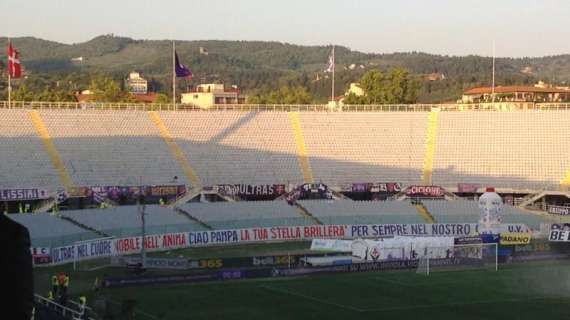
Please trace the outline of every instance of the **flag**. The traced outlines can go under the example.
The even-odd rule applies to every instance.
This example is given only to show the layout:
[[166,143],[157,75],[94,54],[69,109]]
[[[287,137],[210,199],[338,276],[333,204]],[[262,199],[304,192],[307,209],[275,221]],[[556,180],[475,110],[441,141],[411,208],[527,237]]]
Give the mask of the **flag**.
[[69,197],[66,191],[65,190],[61,190],[57,192],[56,199],[55,199],[57,204],[60,204],[67,200]]
[[191,71],[185,66],[181,63],[177,54],[175,50],[175,71],[176,77],[185,77],[189,79],[191,79],[193,75]]
[[19,52],[13,48],[11,42],[9,42],[8,51],[8,70],[10,77],[15,78],[20,78],[21,76],[21,64],[19,58]]
[[335,66],[334,57],[334,51],[332,51],[330,57],[329,55],[329,59],[327,69],[326,69],[323,71],[329,73],[334,71]]

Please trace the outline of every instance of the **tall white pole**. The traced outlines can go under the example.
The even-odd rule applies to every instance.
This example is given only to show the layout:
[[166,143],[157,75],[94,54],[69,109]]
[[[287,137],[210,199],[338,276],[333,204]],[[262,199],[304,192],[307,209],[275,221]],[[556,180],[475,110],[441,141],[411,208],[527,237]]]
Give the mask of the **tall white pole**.
[[172,84],[173,98],[172,96],[173,109],[176,109],[176,79],[175,60],[175,43],[173,39],[172,45],[173,43],[172,56]]
[[[11,106],[11,70],[12,69],[8,68],[8,108],[12,107]],[[10,47],[11,42],[10,38],[8,38],[8,44]],[[8,66],[10,66],[10,57],[8,57]]]
[[335,81],[335,48],[333,44],[332,49],[332,76],[331,95],[331,101],[335,102],[334,101]]
[[7,71],[9,71],[8,74],[8,108],[11,108],[11,79],[10,70]]
[[491,100],[494,104],[495,102],[495,40],[493,40],[493,83],[491,87]]

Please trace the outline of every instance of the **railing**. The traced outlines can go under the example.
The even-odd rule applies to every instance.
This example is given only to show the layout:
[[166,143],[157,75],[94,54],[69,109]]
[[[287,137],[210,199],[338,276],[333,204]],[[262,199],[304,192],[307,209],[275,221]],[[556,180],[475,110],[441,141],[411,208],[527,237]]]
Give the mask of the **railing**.
[[433,110],[444,111],[487,111],[554,110],[570,110],[570,103],[544,103],[522,102],[507,102],[464,104],[457,103],[453,104],[391,104],[369,105],[319,104],[302,105],[294,104],[232,104],[214,105],[208,108],[201,108],[193,105],[175,104],[113,103],[91,102],[56,102],[34,101],[13,101],[9,103],[5,101],[0,101],[0,109],[19,109],[56,110],[60,109],[83,110],[120,110],[143,111],[232,111],[255,112],[267,111],[288,112],[294,111],[307,112],[428,112]]
[[83,315],[83,312],[78,311],[62,305],[50,299],[44,297],[37,294],[35,294],[35,299],[36,303],[43,305],[66,317],[68,316],[72,319],[81,319]]

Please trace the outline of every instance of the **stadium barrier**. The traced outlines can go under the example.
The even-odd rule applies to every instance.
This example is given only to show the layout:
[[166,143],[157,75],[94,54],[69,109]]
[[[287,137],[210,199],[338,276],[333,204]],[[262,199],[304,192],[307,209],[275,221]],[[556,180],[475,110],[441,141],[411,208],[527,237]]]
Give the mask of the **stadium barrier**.
[[341,105],[331,106],[327,104],[311,104],[307,105],[291,104],[234,104],[214,105],[206,109],[191,105],[166,103],[121,103],[99,102],[76,102],[22,101],[0,101],[0,108],[13,109],[24,109],[53,110],[64,109],[87,110],[120,110],[143,111],[234,111],[252,112],[269,111],[294,112],[301,111],[322,112],[428,112],[435,108],[439,111],[502,111],[525,110],[570,110],[570,103],[546,103],[524,102],[503,102],[468,104],[457,103],[445,104],[392,104],[370,105]]
[[[478,224],[452,223],[445,224],[390,224],[368,225],[320,225],[281,227],[265,227],[223,230],[195,231],[146,235],[144,239],[145,252],[166,251],[185,248],[220,245],[230,245],[265,242],[277,242],[319,239],[338,239],[377,238],[399,236],[456,236],[461,237],[479,234]],[[50,259],[44,259],[37,265],[57,265],[87,260],[117,256],[137,254],[141,252],[143,244],[142,236],[132,236],[130,237],[96,239],[59,247],[53,247],[42,252],[49,252]],[[506,224],[501,227],[507,232],[531,232],[526,225],[519,224]]]

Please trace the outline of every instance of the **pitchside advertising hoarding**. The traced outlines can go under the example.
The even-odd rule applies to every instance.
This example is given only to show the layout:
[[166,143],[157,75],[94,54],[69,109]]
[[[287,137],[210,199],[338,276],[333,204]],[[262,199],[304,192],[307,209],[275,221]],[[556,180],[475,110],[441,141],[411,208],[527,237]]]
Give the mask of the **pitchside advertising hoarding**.
[[501,233],[500,236],[500,244],[503,245],[522,245],[529,244],[531,240],[531,233],[522,232],[518,233],[511,232],[509,233]]
[[[471,224],[449,223],[450,224],[389,224],[367,225],[322,225],[252,228],[185,232],[149,235],[143,240],[140,236],[98,239],[61,247],[51,248],[49,252],[51,263],[60,264],[84,260],[140,253],[144,242],[145,250],[150,251],[163,251],[183,248],[216,245],[224,245],[276,241],[286,241],[309,240],[317,238],[334,239],[377,238],[399,236],[453,236],[464,237],[478,234],[480,227],[476,224]],[[525,232],[529,230],[525,225],[503,225],[506,232]]]

